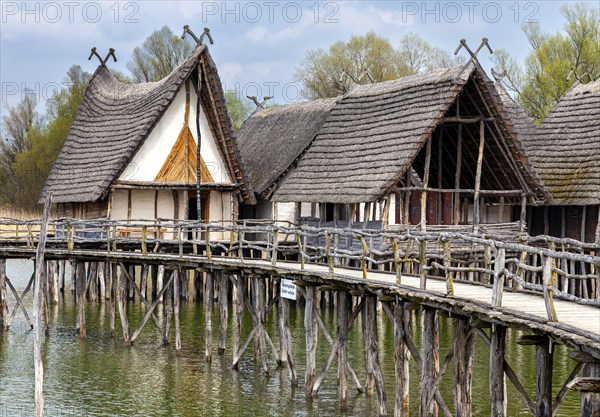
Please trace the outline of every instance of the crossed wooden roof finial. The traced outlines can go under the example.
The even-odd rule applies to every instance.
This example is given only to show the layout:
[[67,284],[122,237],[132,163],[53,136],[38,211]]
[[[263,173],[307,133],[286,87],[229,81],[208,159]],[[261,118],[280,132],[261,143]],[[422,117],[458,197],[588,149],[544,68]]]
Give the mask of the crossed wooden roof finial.
[[185,25],[183,28],[183,32],[181,36],[182,39],[185,39],[186,34],[190,34],[195,41],[198,45],[202,45],[205,36],[208,36],[210,44],[214,44],[214,41],[210,33],[210,29],[208,28],[204,28],[204,32],[200,35],[199,39],[189,27],[189,25]]
[[487,38],[482,38],[482,41],[480,45],[475,52],[472,51],[467,44],[466,40],[465,39],[461,39],[459,45],[454,52],[454,55],[457,55],[460,50],[460,49],[464,47],[471,56],[472,61],[473,60],[477,60],[477,56],[478,54],[485,45],[491,54],[493,54],[493,50],[490,46]]
[[272,99],[274,97],[272,96],[267,96],[263,97],[263,102],[261,103],[259,103],[257,97],[255,96],[247,96],[248,99],[252,100],[257,107],[258,108],[264,109],[264,107],[268,100]]
[[114,60],[114,62],[118,62],[115,54],[115,50],[114,48],[110,48],[108,53],[105,58],[106,59],[102,59],[100,55],[97,52],[97,48],[93,47],[91,50],[90,56],[89,56],[88,60],[91,60],[93,56],[96,56],[100,62],[100,64],[104,67],[106,67],[106,64],[110,57],[112,56]]
[[566,79],[568,81],[570,81],[574,75],[576,79],[576,80],[582,84],[584,84],[583,79],[586,76],[590,77],[589,73],[586,70],[583,74],[579,75],[576,70],[576,68],[573,68],[569,73]]

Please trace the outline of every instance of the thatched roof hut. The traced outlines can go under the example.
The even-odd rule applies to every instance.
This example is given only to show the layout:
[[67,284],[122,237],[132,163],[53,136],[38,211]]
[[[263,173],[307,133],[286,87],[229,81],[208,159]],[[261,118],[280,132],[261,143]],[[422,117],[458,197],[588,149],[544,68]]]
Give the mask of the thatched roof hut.
[[532,155],[537,170],[556,202],[561,205],[579,206],[600,204],[600,80],[586,84],[576,83],[562,96],[557,104],[549,113],[541,125],[526,143],[529,151]]
[[471,61],[467,64],[430,73],[375,84],[358,86],[340,99],[332,109],[326,121],[309,148],[299,160],[296,167],[283,180],[274,194],[274,201],[353,203],[377,201],[392,193],[395,187],[403,183],[406,173],[412,166],[422,179],[424,174],[425,144],[434,137],[437,143],[431,149],[431,167],[438,175],[433,177],[438,188],[454,189],[457,147],[456,139],[460,124],[464,138],[462,161],[463,169],[459,185],[461,189],[476,189],[475,167],[477,163],[480,133],[480,123],[452,123],[452,116],[486,119],[484,134],[486,138],[480,188],[491,190],[522,190],[533,203],[546,201],[549,197],[540,180],[531,167],[522,144],[492,83],[477,62]]
[[237,134],[237,139],[244,164],[254,191],[265,199],[269,198],[277,183],[303,151],[308,147],[319,131],[338,99],[332,98],[290,104],[263,109],[259,108],[247,119]]
[[[185,85],[188,91],[190,83],[196,90],[199,68],[202,68],[201,104],[220,155],[228,175],[238,191],[239,199],[248,202],[254,202],[254,195],[244,172],[232,129],[219,76],[215,64],[204,44],[195,48],[192,54],[167,77],[159,82],[136,84],[128,84],[118,81],[105,66],[98,66],[86,90],[83,100],[64,145],[45,184],[41,199],[50,191],[55,203],[90,203],[105,199],[115,183],[123,180],[124,174],[133,159]],[[136,187],[150,186],[138,181]],[[188,108],[190,100],[188,92]]]

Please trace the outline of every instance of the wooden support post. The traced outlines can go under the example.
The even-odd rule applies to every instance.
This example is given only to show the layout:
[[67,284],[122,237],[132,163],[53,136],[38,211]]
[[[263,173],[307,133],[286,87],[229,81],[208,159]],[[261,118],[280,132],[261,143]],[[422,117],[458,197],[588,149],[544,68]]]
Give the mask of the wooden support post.
[[268,363],[267,343],[266,324],[266,308],[265,304],[266,300],[266,286],[265,279],[261,276],[257,276],[253,278],[254,290],[254,294],[255,328],[257,328],[257,337],[263,371],[266,375],[270,375],[270,369]]
[[[582,391],[581,398],[581,417],[588,416],[594,416],[592,417],[600,416],[600,392]],[[600,383],[598,380],[600,377],[600,362],[595,362],[593,363],[587,363],[582,370],[582,378],[592,378],[596,379],[596,384]]]
[[527,197],[526,193],[523,193],[521,197],[521,207],[520,220],[520,224],[521,228],[520,229],[521,233],[525,233],[527,229]]
[[220,330],[218,352],[219,355],[223,355],[225,351],[226,347],[226,343],[228,327],[228,279],[225,278],[222,272],[218,274],[219,282],[219,299],[218,297],[220,316]]
[[489,381],[490,395],[490,408],[491,416],[496,417],[502,417],[506,416],[506,409],[507,405],[504,360],[505,356],[506,328],[499,325],[493,325],[491,336],[490,351]]
[[426,150],[424,170],[423,183],[423,190],[421,194],[421,205],[420,209],[421,213],[420,225],[420,229],[422,232],[426,232],[427,214],[427,198],[429,183],[430,168],[432,139],[430,138],[426,144]]
[[365,356],[367,380],[366,384],[366,393],[372,395],[376,390],[378,415],[383,416],[387,415],[386,396],[383,377],[379,361],[378,354],[377,319],[377,297],[366,295],[364,300],[363,317],[363,329],[365,345]]
[[[402,209],[404,213],[403,218],[403,224],[406,225],[410,224],[410,211],[411,191],[404,191],[404,200]],[[408,168],[405,174],[405,186],[410,187],[412,183],[411,172],[411,168]]]
[[[243,276],[241,273],[233,278],[234,286],[232,299],[233,307],[233,311],[232,313],[234,318],[233,323],[232,348],[234,357],[239,355],[243,315],[244,280]],[[233,369],[238,369],[237,364],[235,364]]]
[[423,312],[423,338],[422,345],[421,394],[420,417],[428,417],[437,415],[437,403],[428,400],[434,397],[435,383],[439,369],[439,323],[436,309],[426,308]]
[[42,299],[42,287],[45,259],[45,251],[46,237],[51,204],[51,193],[46,198],[43,213],[43,218],[39,234],[39,238],[36,250],[36,263],[37,267],[35,275],[33,305],[34,352],[35,393],[34,395],[35,403],[35,417],[43,417],[44,413],[43,383],[44,379],[44,369],[42,359],[42,321],[41,317]]
[[205,307],[205,359],[209,364],[212,360],[212,318],[213,296],[213,271],[207,271],[206,274],[205,295],[204,299]]
[[108,265],[110,276],[110,296],[109,303],[110,307],[109,328],[109,332],[111,337],[115,337],[115,321],[116,315],[115,311],[116,307],[117,289],[118,280],[117,275],[117,265],[113,263],[108,263]]
[[505,201],[504,196],[501,196],[499,200],[499,208],[498,221],[499,223],[503,223],[504,213],[505,205]]
[[[170,344],[171,336],[171,324],[173,312],[173,286],[169,286],[165,284],[163,287],[165,289],[164,298],[165,325],[164,327],[163,340],[164,345]],[[175,280],[175,271],[173,270],[170,274],[171,277],[170,280],[173,281]],[[163,281],[165,278],[163,275]]]
[[550,321],[554,322],[558,321],[557,315],[554,304],[553,297],[553,291],[548,288],[550,286],[556,286],[555,279],[556,274],[553,270],[555,262],[554,258],[550,257],[546,257],[543,264],[543,282],[544,298],[548,319]]
[[58,304],[59,299],[58,295],[59,291],[58,284],[58,261],[48,261],[48,280],[49,287],[50,303],[54,305]]
[[[117,277],[118,297],[118,306],[122,329],[124,340],[125,345],[131,345],[131,340],[129,330],[129,325],[126,310],[126,279],[124,276],[124,271],[121,271],[121,274],[114,274],[112,278]],[[116,264],[113,264],[113,268],[117,269],[116,268]]]
[[480,133],[479,144],[478,156],[476,169],[475,186],[474,199],[473,222],[473,229],[474,233],[477,233],[479,229],[480,215],[480,198],[481,180],[483,160],[485,141],[485,125],[482,119],[479,124]]
[[420,241],[420,289],[424,290],[426,289],[427,275],[427,265],[428,263],[426,254],[427,246],[427,241],[424,239]]
[[338,366],[337,375],[338,397],[340,404],[340,408],[344,411],[347,407],[347,380],[346,373],[348,362],[348,343],[349,321],[349,309],[351,305],[352,298],[348,291],[336,291],[337,301],[337,319],[338,341],[337,360]]
[[409,316],[410,312],[404,309],[404,302],[398,301],[394,303],[393,317],[394,329],[394,349],[395,371],[395,390],[394,417],[404,417],[409,415],[409,368],[410,354],[406,345],[405,340],[408,334]]
[[542,343],[536,344],[536,395],[537,399],[535,417],[552,417],[553,415],[552,377],[553,371],[553,353],[551,340],[544,337]]
[[306,343],[306,363],[305,380],[306,394],[310,395],[313,389],[316,377],[316,353],[318,337],[317,326],[317,321],[315,311],[315,300],[316,288],[313,286],[307,286],[305,293],[305,313],[304,320]]
[[472,417],[472,388],[473,368],[475,357],[477,334],[470,328],[468,319],[464,318],[457,318],[454,322],[454,399],[455,413],[456,417]]
[[180,309],[180,301],[181,297],[180,286],[180,281],[182,274],[180,270],[173,270],[174,277],[173,282],[173,304],[174,308],[175,330],[176,335],[175,340],[175,348],[177,355],[181,350],[181,345],[180,322],[180,315],[179,317]]
[[505,272],[504,274],[505,264],[505,248],[497,248],[494,263],[494,278],[492,298],[492,305],[495,307],[501,307],[502,303],[502,299],[504,284],[505,278],[504,280]]
[[292,346],[292,338],[289,317],[289,301],[285,298],[279,297],[278,303],[279,313],[278,322],[280,341],[280,353],[279,360],[282,366],[287,366],[289,370],[289,375],[292,386],[297,386],[297,374]]
[[77,315],[77,331],[81,338],[85,338],[86,334],[85,311],[85,303],[86,273],[85,264],[82,262],[76,262],[76,285]]
[[0,321],[1,327],[6,331],[9,327],[9,312],[7,300],[6,283],[7,278],[6,273],[6,259],[2,258],[0,261]]

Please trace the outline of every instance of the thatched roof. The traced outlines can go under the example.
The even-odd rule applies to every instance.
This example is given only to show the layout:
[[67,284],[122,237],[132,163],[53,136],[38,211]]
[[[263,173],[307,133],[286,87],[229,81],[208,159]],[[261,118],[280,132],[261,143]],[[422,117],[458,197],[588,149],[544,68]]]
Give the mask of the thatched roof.
[[556,202],[562,205],[591,205],[600,204],[600,80],[586,84],[577,83],[566,92],[547,116],[528,145],[533,155],[536,168]]
[[93,202],[106,197],[112,182],[117,179],[154,128],[185,82],[192,76],[197,81],[197,70],[199,63],[204,63],[201,99],[222,157],[233,181],[241,184],[241,198],[249,202],[254,202],[254,195],[243,171],[225,102],[222,86],[214,63],[205,45],[195,48],[191,55],[167,77],[158,82],[135,84],[128,84],[118,81],[105,66],[98,66],[86,90],[82,103],[61,151],[55,162],[42,193],[41,201],[48,191],[52,193],[53,202]]
[[[529,162],[493,84],[477,63],[470,63],[438,71],[375,84],[358,86],[338,101],[310,147],[282,182],[274,195],[274,201],[292,201],[354,203],[377,200],[388,194],[393,187],[400,183],[404,173],[413,165],[421,177],[423,146],[434,133],[441,135],[440,129],[436,129],[444,115],[454,115],[454,104],[459,95],[467,96],[460,111],[461,116],[478,115],[495,118],[496,122],[486,125],[486,136],[495,138],[486,142],[484,171],[495,171],[493,175],[484,175],[481,187],[489,189],[522,189],[532,194],[532,200],[545,200],[547,196],[540,181],[529,169]],[[452,164],[444,161],[444,188],[455,188],[447,179],[453,179]],[[462,188],[473,188],[474,177],[466,172],[461,178]],[[479,135],[466,124],[465,129],[470,141],[465,144],[468,149],[474,147],[474,136]],[[455,126],[444,125],[444,135],[456,136]],[[476,156],[471,155],[462,161],[464,166],[472,166]],[[432,161],[438,160],[432,153]]]
[[278,181],[300,154],[304,151],[314,138],[324,123],[331,109],[335,105],[337,98],[332,99],[323,99],[291,104],[264,109],[258,108],[245,122],[237,133],[237,137],[243,162],[248,174],[250,181],[255,192],[267,199]]

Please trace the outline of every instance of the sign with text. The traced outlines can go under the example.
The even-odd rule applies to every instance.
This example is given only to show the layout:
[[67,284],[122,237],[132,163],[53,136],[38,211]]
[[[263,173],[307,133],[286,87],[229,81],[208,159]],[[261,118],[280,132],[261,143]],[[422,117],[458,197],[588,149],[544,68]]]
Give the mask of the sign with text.
[[280,297],[292,300],[296,300],[296,287],[293,282],[293,280],[283,279],[282,278],[280,285]]

